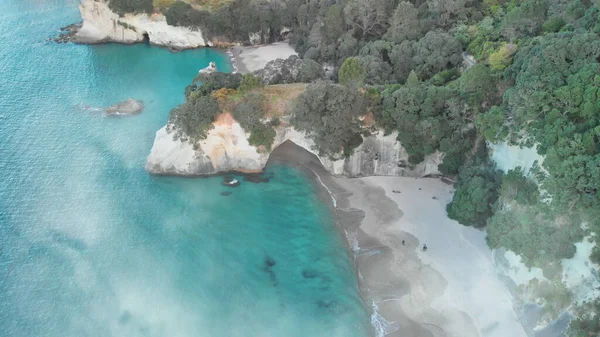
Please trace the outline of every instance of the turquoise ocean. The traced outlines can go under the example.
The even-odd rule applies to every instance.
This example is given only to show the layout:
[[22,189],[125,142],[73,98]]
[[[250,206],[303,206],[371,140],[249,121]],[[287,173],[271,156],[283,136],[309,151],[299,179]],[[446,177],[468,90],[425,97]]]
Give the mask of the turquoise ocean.
[[[86,46],[50,42],[60,27],[79,21],[78,0],[1,0],[0,5],[0,336],[23,337],[138,337],[255,337],[364,337],[371,333],[370,319],[359,296],[356,279],[343,237],[335,229],[331,206],[323,202],[313,181],[296,169],[280,165],[267,168],[273,179],[268,183],[256,184],[245,182],[229,196],[222,196],[221,178],[191,179],[149,176],[143,167],[152,145],[155,132],[166,123],[170,109],[184,100],[183,91],[198,71],[213,60],[222,72],[233,69],[226,54],[206,49],[174,53],[145,45],[108,45]],[[99,109],[129,98],[142,99],[147,107],[141,115],[127,118],[105,118]]]

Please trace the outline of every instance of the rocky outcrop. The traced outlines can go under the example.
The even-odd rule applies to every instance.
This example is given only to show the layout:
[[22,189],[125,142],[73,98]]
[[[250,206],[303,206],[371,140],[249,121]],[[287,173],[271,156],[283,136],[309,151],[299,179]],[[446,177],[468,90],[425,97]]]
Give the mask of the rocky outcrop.
[[138,114],[142,112],[144,108],[143,102],[129,98],[125,101],[110,106],[103,110],[106,116],[115,116],[134,115]]
[[[258,149],[247,142],[248,135],[236,121],[232,123],[216,125],[208,134],[206,139],[197,144],[198,151],[190,143],[175,139],[165,126],[157,132],[153,147],[147,161],[146,168],[151,174],[166,175],[199,176],[229,171],[258,172],[262,170],[269,159],[270,151]],[[414,166],[408,164],[408,154],[396,139],[396,134],[385,136],[380,132],[365,139],[349,158],[335,159],[319,156],[314,150],[314,142],[303,133],[291,127],[279,127],[272,149],[289,140],[318,156],[325,168],[333,175],[351,177],[377,175],[412,176],[425,176],[439,174],[437,167],[444,157],[440,152],[427,157],[424,162]]]
[[112,11],[105,0],[82,0],[79,6],[84,25],[72,36],[72,41],[80,43],[102,43],[107,42],[134,43],[147,41],[151,44],[179,50],[201,47],[212,44],[205,40],[201,31],[183,27],[168,26],[165,16],[161,14],[126,14],[122,17]]
[[216,62],[210,62],[208,66],[204,68],[199,71],[199,74],[208,74],[212,73],[217,72]]

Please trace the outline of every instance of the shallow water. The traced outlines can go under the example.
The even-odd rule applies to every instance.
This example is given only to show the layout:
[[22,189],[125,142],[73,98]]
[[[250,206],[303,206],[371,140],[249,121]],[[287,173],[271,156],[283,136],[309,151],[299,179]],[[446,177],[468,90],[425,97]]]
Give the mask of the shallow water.
[[[120,45],[82,46],[49,42],[59,28],[79,20],[76,0],[5,0],[0,3],[0,263],[0,336],[130,336],[224,336],[367,336],[370,321],[358,294],[355,277],[341,236],[334,229],[330,210],[317,196],[316,186],[298,170],[281,166],[268,168],[274,178],[267,184],[244,183],[235,190],[220,186],[221,178],[189,179],[150,176],[142,169],[156,131],[166,122],[169,109],[183,101],[183,90],[199,70],[214,60],[221,71],[232,71],[226,54],[207,49],[175,53],[145,45],[126,46]],[[104,118],[99,109],[131,97],[145,101],[146,109],[141,115],[128,118]],[[225,190],[233,192],[229,197],[220,195]]]

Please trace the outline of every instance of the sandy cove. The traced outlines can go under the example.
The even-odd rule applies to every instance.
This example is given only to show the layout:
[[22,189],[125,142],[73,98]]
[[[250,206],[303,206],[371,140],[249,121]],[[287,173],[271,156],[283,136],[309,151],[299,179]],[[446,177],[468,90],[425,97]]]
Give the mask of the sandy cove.
[[[316,157],[292,143],[284,143],[271,154],[272,161],[281,161],[297,166],[315,175],[315,181],[322,186],[323,200],[333,204],[338,226],[347,239],[356,266],[360,289],[365,305],[372,310],[372,321],[378,336],[411,337],[521,337],[527,336],[513,309],[512,298],[506,286],[496,277],[492,261],[492,254],[485,241],[485,232],[461,225],[447,217],[445,208],[452,198],[452,186],[433,178],[386,177],[346,178],[333,177],[326,172]],[[422,244],[427,244],[429,250],[421,251]]]
[[[325,201],[331,195],[338,226],[347,238],[354,257],[361,291],[365,304],[373,311],[372,321],[378,336],[407,337],[521,337],[527,336],[514,311],[512,297],[505,285],[497,278],[492,261],[492,253],[485,241],[485,232],[460,225],[446,216],[446,206],[452,199],[452,187],[438,179],[397,177],[338,178],[330,176],[315,156],[292,144],[284,144],[271,154],[272,160],[288,162],[313,173],[326,192]],[[239,73],[245,73],[262,68],[269,61],[294,55],[294,51],[286,42],[269,45],[249,47],[237,47],[231,50],[233,63]],[[429,250],[421,251],[422,244],[427,244]]]
[[268,62],[281,58],[282,59],[286,59],[290,56],[297,54],[293,48],[286,42],[277,42],[272,44],[252,46],[236,46],[230,49],[228,52],[231,58],[231,61],[234,67],[234,71],[243,74],[250,73],[263,68]]
[[[452,199],[452,187],[438,179],[395,177],[369,177],[356,179],[332,178],[334,182],[347,192],[335,196],[346,201],[337,203],[341,211],[357,209],[364,211],[364,220],[353,233],[351,228],[346,229],[350,238],[356,238],[359,249],[355,256],[365,299],[379,307],[379,312],[390,324],[387,328],[389,336],[524,337],[526,333],[517,318],[510,293],[494,272],[491,252],[485,241],[485,232],[460,225],[446,216],[445,206]],[[427,251],[421,251],[422,244],[427,244]]]

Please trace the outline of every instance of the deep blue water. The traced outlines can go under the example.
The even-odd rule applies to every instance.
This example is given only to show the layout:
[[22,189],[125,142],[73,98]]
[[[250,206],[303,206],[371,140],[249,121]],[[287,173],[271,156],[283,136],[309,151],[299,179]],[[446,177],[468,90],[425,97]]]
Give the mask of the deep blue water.
[[[341,237],[334,228],[330,208],[319,200],[315,185],[300,172],[288,167],[269,167],[275,178],[266,184],[244,183],[228,197],[221,196],[220,178],[189,179],[148,176],[143,167],[155,133],[166,122],[169,109],[183,101],[183,90],[199,70],[214,60],[221,71],[232,70],[226,54],[207,49],[175,53],[143,45],[128,46],[118,45],[82,46],[47,42],[61,27],[79,20],[76,0],[4,0],[0,2],[0,335],[13,337],[158,336],[173,337],[298,336],[363,337],[369,329],[368,316],[360,300],[353,271]],[[83,107],[104,107],[130,97],[146,101],[146,110],[140,115],[128,118],[104,118],[101,112]]]

